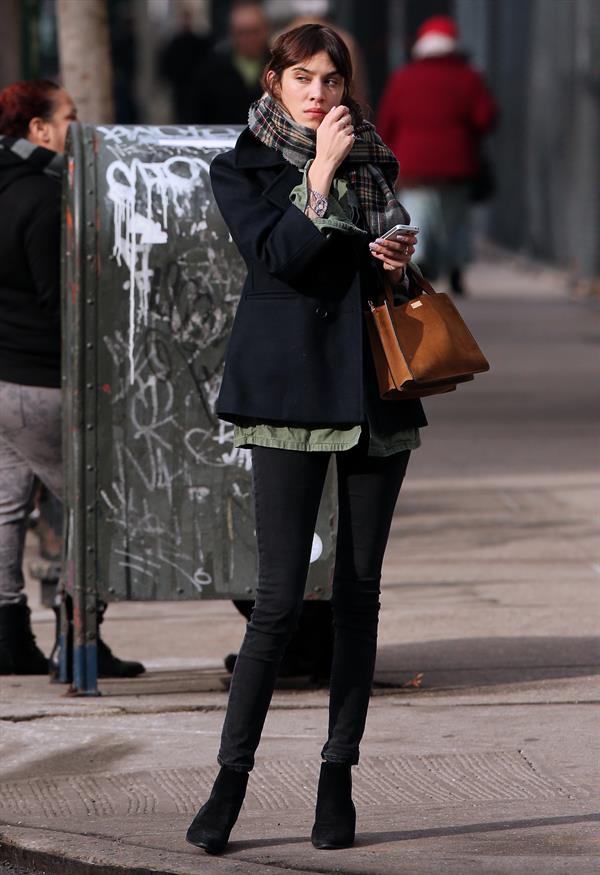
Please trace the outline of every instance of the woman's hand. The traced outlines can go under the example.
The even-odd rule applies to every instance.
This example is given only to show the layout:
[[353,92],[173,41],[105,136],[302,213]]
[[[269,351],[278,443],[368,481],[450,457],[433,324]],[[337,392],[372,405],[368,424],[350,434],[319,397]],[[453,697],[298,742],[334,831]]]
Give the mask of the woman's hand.
[[308,174],[309,188],[327,198],[337,168],[351,150],[354,143],[354,137],[351,117],[348,108],[340,105],[331,109],[324,117],[317,131],[316,140],[316,155]]
[[354,130],[351,115],[348,107],[341,105],[332,108],[324,117],[317,130],[316,137],[316,150],[315,163],[331,168],[335,171],[350,152],[354,143]]
[[410,261],[416,247],[416,234],[407,232],[397,236],[393,239],[385,240],[379,238],[369,245],[372,256],[383,262],[384,269],[391,272],[390,279],[394,282],[400,281],[405,267]]

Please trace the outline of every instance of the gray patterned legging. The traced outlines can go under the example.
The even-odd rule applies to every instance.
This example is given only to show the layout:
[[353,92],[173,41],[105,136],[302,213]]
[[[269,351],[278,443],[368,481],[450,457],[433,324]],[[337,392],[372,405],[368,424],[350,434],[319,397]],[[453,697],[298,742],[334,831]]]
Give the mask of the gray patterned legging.
[[23,582],[22,565],[27,515],[29,511],[35,476],[60,499],[63,491],[62,472],[61,389],[20,385],[0,381],[0,605],[26,603]]

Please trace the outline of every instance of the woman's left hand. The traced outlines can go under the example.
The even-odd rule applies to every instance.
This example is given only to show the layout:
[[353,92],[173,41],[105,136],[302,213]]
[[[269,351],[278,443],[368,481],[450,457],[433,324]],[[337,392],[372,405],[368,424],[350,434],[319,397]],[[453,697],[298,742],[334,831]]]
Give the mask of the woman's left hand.
[[[388,271],[392,271],[396,274],[398,279],[400,279],[404,269],[409,262],[415,250],[416,242],[416,235],[408,233],[396,236],[395,240],[384,240],[379,238],[369,245],[372,256],[383,262],[384,269]],[[393,275],[389,278],[393,280],[397,278]]]

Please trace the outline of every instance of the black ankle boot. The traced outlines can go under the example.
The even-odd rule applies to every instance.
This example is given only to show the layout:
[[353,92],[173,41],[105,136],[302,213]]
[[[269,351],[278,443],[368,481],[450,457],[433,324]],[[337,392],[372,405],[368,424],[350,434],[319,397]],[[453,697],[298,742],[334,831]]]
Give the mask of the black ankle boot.
[[49,668],[47,659],[37,646],[33,632],[31,628],[30,609],[26,604],[8,604],[0,607],[0,674],[37,675],[47,675]]
[[112,651],[101,636],[101,631],[100,627],[103,622],[105,612],[108,604],[98,599],[96,607],[97,629],[97,670],[99,678],[133,678],[145,672],[145,667],[141,662],[133,660],[123,660],[114,655]]
[[[73,661],[73,604],[72,597],[64,592],[57,596],[52,607],[56,618],[56,639],[50,658],[50,674],[53,680],[61,680],[67,683],[71,683],[73,679],[72,673]],[[98,599],[96,612],[97,628],[97,673],[99,678],[133,678],[145,672],[145,667],[141,662],[130,660],[123,660],[114,655],[112,651],[102,638],[100,627],[103,621],[107,605]],[[61,604],[64,600],[66,615],[66,626],[62,629],[61,610]],[[60,666],[63,659],[66,671],[65,677],[60,678]],[[66,653],[62,653],[63,647]]]
[[145,667],[141,662],[133,660],[123,660],[115,656],[109,647],[98,634],[97,645],[97,669],[99,678],[131,678],[136,677],[146,671]]
[[187,831],[186,840],[190,843],[205,850],[208,854],[219,854],[223,852],[227,845],[231,831],[238,817],[245,796],[248,780],[248,772],[239,772],[223,766],[220,771],[215,781],[209,799],[199,810]]
[[324,762],[321,766],[318,788],[315,821],[311,835],[312,844],[318,849],[340,849],[352,846],[355,834],[356,816],[355,808],[351,797],[352,787],[351,768],[349,764]]

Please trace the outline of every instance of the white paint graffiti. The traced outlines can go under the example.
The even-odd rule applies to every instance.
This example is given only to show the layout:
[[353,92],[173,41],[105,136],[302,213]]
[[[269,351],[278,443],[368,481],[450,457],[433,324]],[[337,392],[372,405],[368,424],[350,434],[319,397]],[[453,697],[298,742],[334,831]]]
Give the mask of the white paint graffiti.
[[[102,337],[112,363],[112,379],[103,396],[114,409],[110,447],[110,474],[101,487],[102,511],[110,535],[112,571],[126,575],[137,593],[153,585],[163,592],[170,585],[179,593],[240,583],[254,554],[253,518],[251,508],[251,451],[234,446],[234,426],[215,417],[227,335],[237,306],[245,268],[217,214],[210,194],[209,161],[212,151],[232,147],[240,131],[228,128],[116,126],[98,128],[110,160],[105,170],[106,195],[112,204],[112,255],[121,269],[119,282],[127,294],[128,326],[116,324]],[[315,532],[310,559],[312,564],[323,558],[324,541]]]
[[169,205],[177,217],[183,217],[194,189],[202,182],[202,175],[208,173],[209,162],[197,156],[173,156],[159,162],[144,162],[134,158],[129,165],[122,158],[111,162],[106,172],[108,196],[113,202],[114,241],[113,254],[120,266],[123,262],[129,269],[129,377],[132,384],[134,379],[134,341],[136,327],[147,322],[152,273],[149,264],[151,248],[156,244],[165,244],[168,238],[167,215]]
[[204,148],[216,149],[233,147],[239,135],[239,129],[227,126],[214,127],[210,126],[167,125],[159,126],[135,125],[130,126],[117,125],[113,126],[100,126],[96,129],[102,134],[104,144],[109,148],[113,147],[122,148],[128,145],[149,143],[153,145],[183,146],[188,147],[200,146]]

